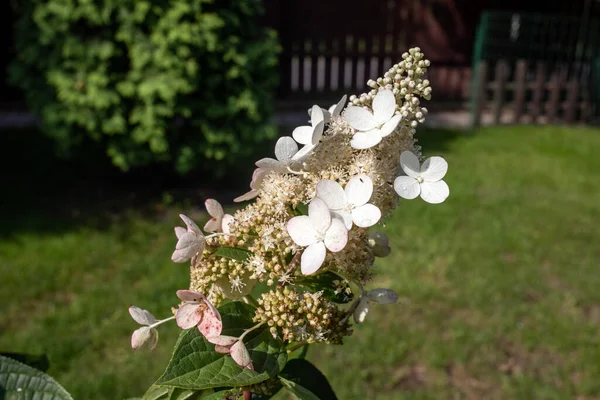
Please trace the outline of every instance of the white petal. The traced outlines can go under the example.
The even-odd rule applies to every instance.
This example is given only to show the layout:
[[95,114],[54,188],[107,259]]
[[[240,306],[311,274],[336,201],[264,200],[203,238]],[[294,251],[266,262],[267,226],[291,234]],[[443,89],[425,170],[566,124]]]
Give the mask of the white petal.
[[205,224],[203,229],[207,232],[215,232],[220,231],[221,225],[221,218],[218,219],[214,217],[210,219],[209,219],[206,224]]
[[416,179],[409,176],[400,176],[395,179],[394,184],[394,188],[397,194],[401,197],[405,199],[413,199],[417,197],[421,192],[421,187]]
[[397,115],[393,117],[380,128],[381,135],[382,137],[386,137],[390,135],[396,128],[400,122],[402,118],[402,116],[401,115]]
[[347,230],[350,230],[352,226],[352,215],[350,212],[343,210],[338,210],[334,211],[331,211],[331,213],[332,217],[341,220],[344,224]]
[[292,157],[293,162],[294,161],[300,161],[311,153],[316,146],[311,144],[308,144],[304,146]]
[[258,167],[265,170],[271,170],[284,173],[288,172],[286,166],[281,162],[277,160],[270,158],[264,158],[258,161],[254,164]]
[[188,229],[188,231],[193,232],[199,236],[203,236],[202,232],[200,230],[196,224],[188,217],[183,214],[179,214],[180,218],[183,220],[186,225]]
[[366,204],[371,197],[373,190],[373,183],[371,179],[368,175],[364,174],[358,174],[360,175],[353,176],[348,182],[345,187],[345,191],[346,197],[348,204],[356,206]]
[[358,305],[353,314],[355,322],[358,324],[363,323],[369,311],[370,307],[370,303],[369,299],[365,297],[361,297],[359,301]]
[[256,190],[260,189],[261,186],[269,171],[261,168],[258,168],[254,170],[252,178],[250,185],[250,188]]
[[428,182],[426,181],[421,183],[421,198],[425,201],[432,204],[438,204],[443,202],[449,195],[449,186],[443,181],[442,180],[435,182]]
[[221,230],[225,233],[230,233],[230,226],[235,220],[233,216],[229,214],[225,214],[222,219]]
[[275,148],[275,155],[277,159],[282,162],[289,161],[298,151],[298,146],[292,137],[287,136],[279,138],[277,142]]
[[188,329],[198,325],[202,318],[202,309],[199,303],[185,303],[180,306],[176,313],[176,321],[178,326],[183,329]]
[[378,144],[382,139],[381,135],[381,131],[377,129],[374,129],[369,131],[363,132],[358,132],[352,137],[351,142],[351,146],[352,148],[361,150],[370,148]]
[[303,275],[311,275],[319,269],[323,263],[325,258],[326,252],[325,244],[322,242],[316,242],[307,247],[303,252],[301,258],[301,270]]
[[176,293],[177,297],[181,300],[187,302],[204,302],[206,299],[204,295],[198,292],[190,290],[178,290]]
[[403,170],[407,175],[411,177],[416,178],[420,175],[420,164],[418,159],[416,155],[409,151],[403,151],[400,156],[400,163]]
[[236,337],[229,336],[223,335],[217,335],[219,336],[208,337],[206,338],[208,342],[209,342],[216,345],[225,346],[232,346],[239,339]]
[[314,128],[314,129],[311,140],[311,144],[315,146],[319,143],[322,137],[324,129],[324,126],[325,122],[321,120]]
[[317,183],[316,188],[316,194],[318,198],[322,199],[326,203],[330,210],[336,210],[344,208],[347,204],[346,195],[340,184],[334,181],[330,180],[322,180]]
[[308,216],[312,225],[316,230],[319,234],[324,234],[329,227],[331,223],[331,217],[329,209],[325,201],[317,197],[309,203],[308,210]]
[[323,111],[323,110],[320,106],[314,105],[311,109],[311,123],[313,127],[316,127],[319,123],[323,122],[324,124],[325,120],[325,117]]
[[129,307],[129,312],[133,319],[138,323],[142,325],[151,325],[157,321],[155,317],[148,311],[135,306]]
[[345,225],[341,220],[337,219],[333,219],[329,228],[326,232],[324,240],[325,245],[330,251],[335,252],[341,251],[345,247],[347,243],[348,237],[348,231]]
[[354,129],[360,131],[368,131],[373,129],[377,127],[377,122],[374,117],[372,113],[361,107],[351,106],[346,109],[344,114],[344,118],[349,125]]
[[355,225],[362,228],[366,228],[374,225],[380,220],[381,216],[381,212],[378,207],[372,204],[366,204],[361,206],[357,207],[352,210],[352,219]]
[[233,200],[234,202],[238,202],[247,201],[253,199],[258,196],[259,192],[258,190],[254,190],[254,189],[238,197]]
[[215,345],[215,352],[222,354],[229,354],[230,352],[230,347],[218,345]]
[[222,207],[220,203],[214,199],[207,199],[204,204],[207,211],[212,217],[220,218],[223,216],[224,212]]
[[178,226],[174,228],[175,233],[177,238],[180,239],[183,235],[187,233],[187,229]]
[[247,368],[253,371],[252,361],[249,353],[246,347],[241,340],[233,345],[230,350],[230,353],[233,359],[239,366]]
[[302,126],[295,128],[292,134],[294,140],[299,143],[304,145],[309,144],[311,143],[314,129],[312,126]]
[[372,301],[374,301],[380,304],[389,304],[396,303],[398,299],[398,295],[393,290],[389,289],[382,288],[378,288],[372,290],[367,293],[368,298]]
[[345,105],[347,97],[348,96],[344,95],[337,104],[334,105],[330,107],[329,112],[330,112],[332,116],[336,116],[340,115],[341,112]]
[[316,230],[313,226],[308,216],[297,216],[290,219],[287,224],[287,229],[290,236],[294,242],[300,246],[307,246],[311,244],[316,242],[318,234]]
[[172,255],[172,261],[177,263],[186,261],[194,256],[199,252],[203,250],[204,246],[204,237],[199,237],[191,232],[186,232],[178,241],[176,245],[176,249]]
[[391,90],[386,89],[386,90],[379,91],[373,100],[372,105],[375,120],[379,123],[384,123],[388,121],[393,116],[396,109],[396,102],[394,94]]
[[205,300],[204,304],[208,305],[208,309],[205,309],[200,322],[198,326],[199,331],[206,337],[211,337],[220,335],[222,331],[222,322],[220,314],[217,310],[209,301]]
[[441,157],[435,156],[425,160],[421,167],[421,171],[420,176],[426,181],[431,182],[435,182],[440,180],[444,177],[447,172],[448,168],[448,163]]
[[327,110],[323,108],[321,108],[321,109],[323,113],[324,123],[327,124],[330,122],[331,117],[331,113]]
[[150,328],[145,326],[140,328],[133,332],[131,339],[131,345],[134,350],[140,349],[143,345],[147,345],[151,349],[155,348],[158,338],[158,331],[154,328]]

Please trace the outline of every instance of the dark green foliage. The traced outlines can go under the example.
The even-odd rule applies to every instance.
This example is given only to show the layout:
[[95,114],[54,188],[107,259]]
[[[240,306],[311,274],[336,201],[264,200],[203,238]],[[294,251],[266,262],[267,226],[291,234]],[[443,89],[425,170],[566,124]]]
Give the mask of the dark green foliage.
[[259,25],[256,18],[262,10],[260,0],[25,0],[19,5],[20,18],[16,26],[17,58],[11,67],[11,81],[24,89],[31,110],[42,118],[45,131],[55,138],[62,151],[71,152],[88,137],[101,144],[114,164],[124,169],[156,161],[172,163],[181,174],[210,161],[211,170],[219,172],[240,157],[250,155],[264,139],[275,137],[275,128],[267,123],[271,112],[271,94],[277,82],[276,57],[279,48],[274,32]]

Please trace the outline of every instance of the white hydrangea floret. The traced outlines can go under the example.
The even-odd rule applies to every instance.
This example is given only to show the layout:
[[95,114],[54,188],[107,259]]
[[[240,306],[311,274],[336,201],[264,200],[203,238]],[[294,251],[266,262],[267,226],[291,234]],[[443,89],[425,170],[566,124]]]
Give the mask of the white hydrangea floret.
[[[324,120],[326,124],[329,123],[332,116],[339,116],[344,107],[346,103],[347,97],[347,95],[344,95],[340,100],[339,102],[330,106],[329,109],[322,109],[324,116]],[[311,116],[312,112],[312,108],[308,110],[309,116]]]
[[348,232],[344,224],[340,219],[332,218],[329,209],[325,201],[319,198],[314,198],[310,203],[308,209],[308,216],[296,216],[289,220],[287,224],[287,229],[293,241],[300,246],[307,246],[301,257],[301,270],[304,275],[309,275],[315,273],[321,266],[325,259],[327,249],[333,252],[341,251],[345,247],[348,237]]
[[373,100],[372,105],[373,113],[362,107],[352,106],[348,107],[344,114],[344,118],[349,125],[357,131],[354,135],[351,141],[351,146],[356,149],[368,149],[378,144],[384,137],[388,136],[396,129],[403,116],[396,114],[396,100],[392,91],[387,89],[379,91]]
[[269,171],[261,168],[256,168],[253,173],[252,178],[250,185],[251,190],[248,192],[234,199],[234,202],[238,202],[247,201],[253,199],[258,196],[261,187]]
[[280,138],[277,142],[275,148],[275,153],[276,159],[270,158],[264,158],[256,162],[256,166],[265,170],[270,170],[282,173],[286,173],[289,172],[288,168],[292,167],[295,161],[293,157],[298,151],[298,146],[292,137],[286,136]]
[[343,190],[339,183],[331,180],[321,180],[316,186],[316,192],[318,197],[325,201],[333,215],[342,219],[347,229],[351,229],[353,223],[359,227],[365,228],[375,225],[381,217],[381,212],[378,207],[372,204],[368,204],[373,192],[373,184],[371,179],[368,175],[362,174],[351,177]]
[[234,218],[232,215],[224,213],[223,207],[221,205],[217,200],[211,199],[207,199],[205,202],[205,206],[207,211],[212,218],[204,225],[204,230],[208,232],[219,232],[230,233],[230,224],[234,222]]
[[314,105],[311,109],[311,126],[302,126],[295,128],[292,134],[293,138],[299,143],[305,146],[293,156],[293,160],[300,160],[307,156],[319,143],[323,135],[325,120],[325,116],[321,107]]
[[171,258],[173,262],[180,263],[187,261],[203,250],[205,245],[205,237],[199,228],[191,219],[181,213],[179,216],[183,220],[187,227],[187,229],[180,227],[175,227],[175,233],[178,239],[176,246]]
[[407,174],[402,176],[397,177],[394,182],[394,188],[400,197],[407,199],[413,199],[420,195],[423,200],[429,203],[435,204],[442,203],[449,195],[449,187],[442,179],[446,174],[448,167],[447,161],[440,157],[432,157],[425,160],[421,166],[416,155],[408,151],[401,152],[400,160],[401,168]]

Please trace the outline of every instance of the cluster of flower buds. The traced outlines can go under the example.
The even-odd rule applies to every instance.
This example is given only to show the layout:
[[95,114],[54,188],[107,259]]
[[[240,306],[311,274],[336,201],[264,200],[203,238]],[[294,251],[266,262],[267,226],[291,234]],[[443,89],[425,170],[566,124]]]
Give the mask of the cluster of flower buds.
[[[367,290],[375,258],[388,256],[393,249],[384,233],[368,231],[392,212],[401,198],[413,199],[419,196],[428,203],[441,203],[449,196],[449,189],[443,179],[448,167],[443,157],[433,157],[423,161],[414,137],[415,129],[428,112],[420,106],[420,98],[430,99],[431,89],[424,75],[429,64],[419,49],[411,50],[381,78],[367,82],[371,90],[358,96],[345,97],[327,109],[316,105],[309,109],[309,123],[293,130],[291,136],[280,137],[275,146],[275,158],[264,158],[256,162],[249,191],[233,201],[253,201],[232,215],[227,214],[216,200],[208,199],[205,204],[211,218],[204,227],[206,236],[190,218],[180,215],[187,228],[174,228],[178,241],[172,258],[176,263],[191,260],[191,289],[176,292],[183,302],[175,314],[178,325],[184,329],[196,326],[218,352],[228,354],[241,366],[252,368],[252,362],[243,341],[245,334],[256,327],[251,328],[238,337],[223,336],[221,317],[215,307],[229,300],[243,300],[256,306],[254,321],[259,325],[266,325],[273,336],[291,344],[318,342],[341,343],[343,337],[352,333],[350,319],[362,324],[373,303],[386,304],[395,303],[399,296],[389,288]],[[154,318],[136,310],[135,320],[148,329],[136,334],[135,349],[145,341],[153,346],[156,341]],[[322,274],[327,274],[337,286],[334,294],[343,294],[342,301],[315,283]]]

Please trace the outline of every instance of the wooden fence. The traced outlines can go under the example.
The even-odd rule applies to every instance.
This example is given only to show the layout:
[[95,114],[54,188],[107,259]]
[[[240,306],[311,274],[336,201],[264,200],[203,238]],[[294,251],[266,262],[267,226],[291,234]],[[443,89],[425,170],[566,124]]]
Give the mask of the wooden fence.
[[482,60],[476,67],[473,91],[473,125],[477,126],[483,123],[564,123],[569,124],[590,121],[594,114],[592,98],[592,86],[590,66],[585,64],[576,65],[570,64],[561,64],[521,60],[511,63],[505,60],[500,60],[494,63]]

